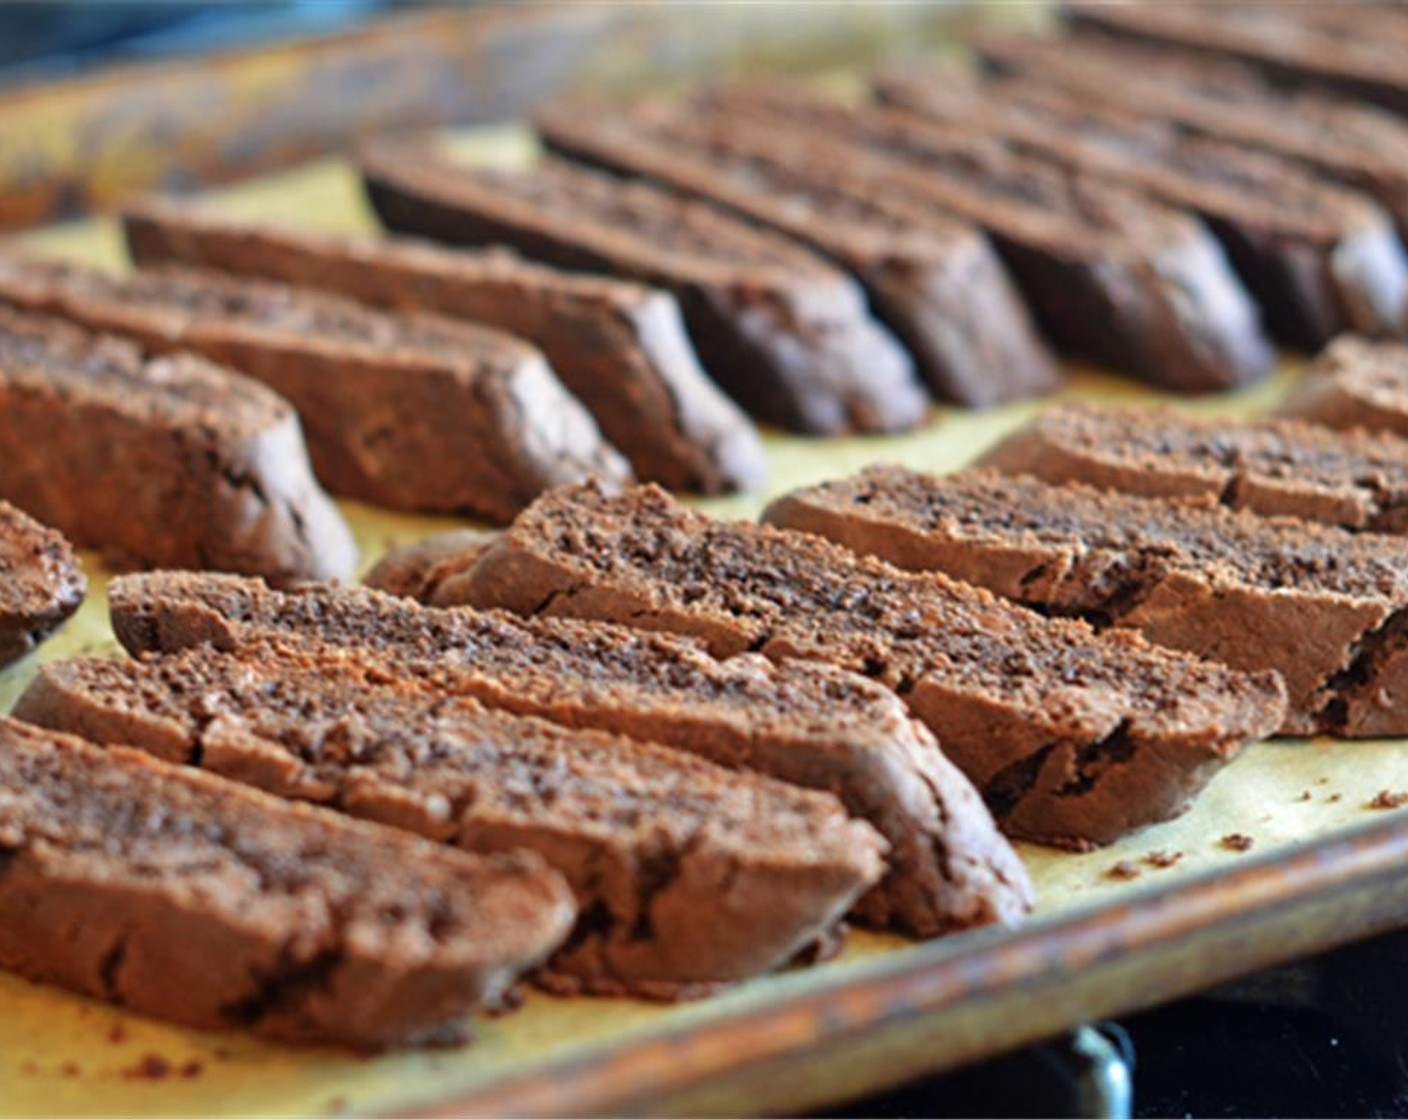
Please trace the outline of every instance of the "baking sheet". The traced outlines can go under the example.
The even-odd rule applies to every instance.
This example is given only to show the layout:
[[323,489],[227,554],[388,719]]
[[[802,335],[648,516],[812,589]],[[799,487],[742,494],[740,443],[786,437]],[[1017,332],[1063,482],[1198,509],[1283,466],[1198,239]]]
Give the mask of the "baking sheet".
[[[700,1004],[665,1006],[618,1000],[557,999],[529,990],[524,1007],[509,1016],[477,1020],[474,1044],[459,1050],[365,1057],[332,1050],[281,1048],[239,1033],[201,1034],[146,1020],[105,1005],[0,974],[0,1116],[381,1114],[435,1097],[447,1097],[716,1017],[741,1014],[924,951],[903,939],[856,932],[842,957],[822,966],[759,979]],[[1408,790],[1408,741],[1314,741],[1260,743],[1221,773],[1184,818],[1143,831],[1106,850],[1076,855],[1023,844],[1020,848],[1040,891],[1039,918],[1135,899],[1143,892],[1386,816],[1368,806],[1379,790]],[[721,515],[752,516],[775,494],[884,460],[940,471],[958,468],[1043,406],[1028,402],[979,414],[937,409],[934,424],[912,435],[822,442],[771,434],[768,442],[773,479],[764,493],[699,503]],[[350,168],[331,161],[212,196],[232,215],[349,231],[375,228]],[[94,585],[82,610],[38,655],[0,675],[0,703],[8,710],[42,659],[117,650],[107,624],[102,570],[91,555],[84,558]],[[124,256],[114,223],[96,222],[29,235],[26,247],[71,259],[120,266]],[[394,515],[351,503],[342,503],[369,566],[387,546],[460,523],[451,520]],[[1266,409],[1294,382],[1300,371],[1288,364],[1270,382],[1240,394],[1177,404],[1200,413],[1235,415]],[[452,143],[469,158],[515,163],[532,151],[521,132],[480,131]],[[1059,400],[1132,401],[1157,398],[1125,381],[1078,370]],[[1249,850],[1228,838],[1250,837]],[[949,941],[955,951],[973,934]]]

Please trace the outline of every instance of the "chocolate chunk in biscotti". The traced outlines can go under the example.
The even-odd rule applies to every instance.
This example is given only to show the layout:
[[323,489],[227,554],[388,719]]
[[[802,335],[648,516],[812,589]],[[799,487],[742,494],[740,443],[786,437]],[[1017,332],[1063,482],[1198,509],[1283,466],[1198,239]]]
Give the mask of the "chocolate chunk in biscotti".
[[1408,346],[1347,335],[1335,341],[1307,367],[1302,381],[1277,410],[1278,415],[1295,418],[1336,429],[1358,429],[1408,438]]
[[471,514],[504,522],[546,487],[595,475],[617,484],[630,475],[626,464],[604,440],[588,412],[560,385],[538,350],[503,333],[430,316],[378,314],[351,301],[277,284],[170,266],[121,277],[58,263],[6,257],[0,260],[0,302],[64,316],[90,327],[130,336],[149,352],[192,351],[238,369],[285,396],[299,412],[315,473],[333,493],[396,509]]
[[423,149],[394,146],[368,150],[361,163],[367,191],[378,216],[390,229],[456,244],[506,244],[530,256],[567,268],[605,272],[670,289],[679,300],[691,338],[708,373],[756,418],[805,433],[890,432],[913,428],[924,420],[927,399],[907,353],[869,314],[859,285],[793,240],[743,223],[715,208],[645,184],[626,181],[556,160],[545,161],[529,172],[463,166]]
[[1314,352],[1343,330],[1390,336],[1402,335],[1408,322],[1408,260],[1390,217],[1367,196],[1326,181],[1290,161],[1236,144],[1189,136],[1165,122],[1114,107],[1108,97],[1014,79],[977,82],[936,70],[908,79],[894,78],[882,86],[887,100],[946,125],[966,128],[1150,194],[1167,204],[1199,214],[1218,235],[1245,284],[1258,301],[1272,335],[1287,345]]
[[144,361],[136,347],[110,336],[93,335],[55,319],[0,309],[0,495],[82,546],[100,549],[109,561],[127,566],[211,569],[262,575],[276,581],[350,578],[357,559],[349,527],[313,478],[295,411],[265,386],[188,354]]
[[700,110],[770,129],[780,147],[802,134],[819,146],[835,146],[829,162],[848,163],[853,173],[867,175],[876,196],[953,214],[985,230],[992,238],[1047,337],[1064,351],[1163,388],[1187,392],[1217,391],[1259,380],[1271,370],[1275,355],[1259,324],[1256,310],[1214,237],[1195,219],[1130,190],[1118,188],[1050,160],[1025,155],[964,129],[946,128],[894,110],[839,104],[792,85],[752,83],[715,89],[699,97]]
[[69,542],[58,532],[40,524],[5,501],[0,501],[0,668],[32,651],[78,609],[84,598],[88,583]]
[[664,744],[731,768],[756,771],[790,783],[837,794],[852,815],[867,820],[889,840],[888,873],[859,903],[854,915],[865,923],[924,936],[1021,917],[1033,903],[1029,878],[972,788],[889,689],[856,675],[818,664],[776,665],[754,654],[717,661],[689,640],[617,626],[558,618],[527,619],[464,610],[429,610],[364,589],[311,588],[278,593],[253,580],[176,573],[122,577],[110,586],[111,621],[120,641],[132,652],[169,653],[204,645],[244,654],[266,644],[352,649],[378,658],[400,675],[426,681],[442,695],[469,695],[491,707]]
[[1389,533],[1408,533],[1408,441],[1362,433],[1342,433],[1302,421],[1286,419],[1194,419],[1168,408],[1070,406],[1046,411],[982,456],[975,465],[1011,475],[1028,474],[1053,483],[1071,482],[1151,497],[1207,497],[1227,506],[1271,516],[1291,516],[1352,529]]
[[1389,112],[1359,102],[1312,91],[1289,93],[1268,83],[1253,69],[1234,62],[1093,35],[1003,35],[982,38],[977,45],[985,66],[1000,73],[1026,77],[1108,101],[1109,91],[1118,88],[1120,108],[1174,123],[1186,131],[1290,158],[1318,173],[1358,189],[1373,197],[1394,220],[1401,235],[1408,233],[1408,122]]
[[1390,5],[1366,5],[1365,19],[1374,25],[1376,32],[1352,34],[1320,22],[1342,5],[1214,4],[1109,4],[1093,0],[1065,0],[1062,12],[1073,25],[1125,40],[1176,48],[1214,57],[1237,59],[1257,68],[1278,84],[1330,89],[1349,97],[1374,103],[1401,115],[1408,115],[1408,76],[1402,67],[1402,51],[1408,39],[1401,31],[1386,35],[1385,23],[1402,24]]
[[462,1038],[466,1012],[498,1002],[512,982],[563,943],[575,915],[564,879],[529,853],[477,856],[284,800],[130,750],[104,748],[4,718],[0,727],[0,966],[35,981],[57,984],[147,1015],[205,1029],[246,1028],[277,1039],[376,1048]]
[[496,530],[458,529],[430,535],[418,541],[390,548],[363,578],[364,586],[393,595],[432,605],[440,583],[473,564],[477,557],[498,538]]
[[780,524],[821,535],[909,569],[939,569],[1045,611],[1083,616],[1104,625],[1137,630],[1152,641],[1249,671],[1274,670],[1284,679],[1290,699],[1284,733],[1366,737],[1404,734],[1408,727],[1408,564],[1401,538],[1359,533],[1287,518],[1270,519],[1220,507],[1211,499],[1157,500],[977,471],[940,478],[898,468],[875,468],[852,478],[799,492],[773,505],[768,517]]
[[779,967],[831,929],[882,872],[885,843],[866,823],[850,820],[834,797],[722,768],[655,745],[486,709],[472,698],[446,699],[438,690],[393,678],[381,664],[348,651],[292,651],[273,645],[236,656],[205,647],[149,662],[90,659],[47,664],[16,706],[15,717],[105,743],[130,745],[289,797],[333,806],[345,812],[484,854],[523,849],[537,852],[570,882],[581,915],[573,936],[545,967],[556,987],[605,995],[688,996]]
[[1245,743],[1280,726],[1285,697],[1274,674],[1248,674],[1150,645],[1132,632],[1100,636],[1082,621],[1052,620],[941,575],[908,573],[813,537],[748,523],[716,521],[687,509],[653,486],[612,497],[591,485],[558,489],[530,507],[471,570],[463,584],[466,600],[528,614],[609,620],[696,637],[721,657],[749,649],[781,662],[827,663],[865,674],[894,689],[937,736],[945,752],[979,787],[1007,832],[1073,847],[1108,842],[1144,824],[1174,816]]
[[1062,378],[990,243],[978,228],[935,211],[879,196],[831,146],[813,144],[801,135],[781,144],[775,131],[750,128],[746,120],[706,119],[687,108],[661,101],[617,109],[571,103],[540,112],[535,118],[536,129],[551,150],[616,172],[647,178],[791,235],[844,267],[863,284],[876,313],[908,347],[933,391],[942,399],[976,408],[1045,393],[1058,386]]
[[190,205],[152,202],[127,212],[124,223],[129,250],[140,265],[179,264],[334,292],[365,303],[406,312],[426,312],[483,323],[522,337],[541,349],[566,387],[587,407],[609,441],[628,457],[637,477],[676,489],[712,494],[755,487],[763,481],[767,466],[758,433],[748,417],[707,378],[691,347],[675,299],[669,292],[624,280],[566,272],[521,259],[503,248],[477,253],[449,250],[408,239],[339,237],[284,227],[242,223]]

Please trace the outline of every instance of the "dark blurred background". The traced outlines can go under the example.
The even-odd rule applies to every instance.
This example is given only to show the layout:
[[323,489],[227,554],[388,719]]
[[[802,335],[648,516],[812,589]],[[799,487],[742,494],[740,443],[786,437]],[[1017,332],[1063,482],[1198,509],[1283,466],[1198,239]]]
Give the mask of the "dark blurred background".
[[354,26],[379,10],[423,6],[382,0],[273,0],[263,3],[194,3],[54,2],[0,2],[0,86],[72,76],[108,64],[252,46],[273,40],[342,30]]

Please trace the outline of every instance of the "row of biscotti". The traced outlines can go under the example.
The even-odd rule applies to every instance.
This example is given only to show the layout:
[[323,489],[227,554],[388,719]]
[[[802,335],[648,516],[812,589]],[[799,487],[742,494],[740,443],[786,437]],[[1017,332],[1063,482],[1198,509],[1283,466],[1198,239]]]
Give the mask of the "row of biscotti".
[[[1248,741],[1274,732],[1285,720],[1285,689],[1275,672],[1243,673],[1199,658],[1156,648],[1130,632],[1100,634],[1085,622],[1045,617],[941,574],[907,572],[803,533],[704,517],[649,486],[613,496],[588,486],[564,488],[544,496],[493,541],[469,540],[458,558],[452,542],[438,542],[382,574],[440,606],[506,609],[542,623],[568,618],[678,633],[723,658],[758,655],[784,668],[803,661],[813,673],[823,664],[863,675],[892,690],[979,790],[1006,833],[1075,848],[1106,843],[1133,829],[1180,813],[1204,783]],[[416,572],[421,559],[435,575],[426,582]]]
[[[256,580],[194,573],[154,573],[115,580],[110,599],[115,630],[134,660],[81,659],[44,665],[16,708],[16,717],[105,746],[124,747],[481,854],[530,849],[565,878],[577,905],[577,925],[537,974],[553,990],[675,998],[742,979],[825,945],[841,916],[922,936],[1021,917],[1031,904],[1031,884],[974,791],[885,687],[838,670],[772,664],[754,655],[719,662],[690,641],[617,627],[425,607],[371,591],[314,586],[279,592]],[[197,1025],[246,1022],[278,1034],[298,1033],[271,1011],[297,999],[217,1001],[203,989],[187,1010],[149,976],[134,974],[119,986],[92,983],[108,943],[81,944],[61,963],[45,947],[61,911],[17,928],[0,907],[0,963]],[[181,922],[202,922],[235,942],[254,936],[224,909],[198,903],[154,932],[141,928],[169,885],[130,900],[133,928],[156,936],[130,955],[158,952],[161,938],[187,936],[192,963],[221,948]],[[43,843],[82,845],[92,809],[56,803]],[[124,896],[142,873],[119,828],[102,870]],[[307,1033],[350,1039],[368,1027],[360,1013],[339,1036],[326,1018],[357,999],[350,989],[302,1022]],[[34,823],[10,818],[0,773],[0,826],[30,836]],[[548,953],[540,939],[523,945],[523,969]],[[291,933],[269,916],[261,937]],[[219,821],[219,842],[244,850]],[[95,882],[72,884],[74,906]],[[435,1009],[407,1003],[407,1015]]]

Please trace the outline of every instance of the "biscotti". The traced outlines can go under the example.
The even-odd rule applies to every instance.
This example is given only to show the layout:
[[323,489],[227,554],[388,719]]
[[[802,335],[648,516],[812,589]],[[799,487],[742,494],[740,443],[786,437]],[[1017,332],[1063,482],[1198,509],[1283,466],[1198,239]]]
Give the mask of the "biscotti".
[[422,150],[394,147],[369,150],[361,164],[368,192],[378,216],[390,229],[456,244],[503,244],[562,267],[606,272],[671,289],[679,300],[691,337],[708,373],[754,417],[799,431],[825,435],[906,430],[922,422],[927,400],[907,352],[869,315],[860,286],[794,241],[741,222],[716,209],[640,183],[632,183],[553,160],[517,172],[460,165]]
[[275,581],[350,578],[357,558],[351,531],[313,478],[296,414],[287,402],[256,382],[187,354],[144,362],[136,347],[109,336],[92,335],[55,320],[0,309],[0,495],[82,546],[98,549],[114,565],[210,569],[261,575]]
[[45,664],[15,708],[16,717],[102,743],[130,745],[295,799],[308,800],[481,854],[527,849],[538,853],[570,883],[581,916],[572,936],[544,967],[550,984],[559,990],[671,998],[693,995],[778,967],[827,934],[882,871],[884,842],[868,825],[848,819],[836,799],[753,775],[738,774],[661,747],[488,710],[472,699],[447,700],[434,690],[394,680],[376,663],[344,650],[323,655],[271,646],[238,657],[207,648],[148,662],[83,659]]
[[888,689],[856,675],[817,665],[774,665],[755,655],[717,661],[687,640],[615,626],[558,619],[523,620],[463,610],[428,610],[366,590],[315,588],[276,593],[256,581],[177,573],[156,573],[118,579],[109,589],[114,632],[129,651],[169,653],[204,645],[244,654],[268,644],[349,649],[384,660],[399,676],[419,678],[443,695],[471,695],[487,706],[660,743],[731,768],[757,771],[803,787],[833,791],[852,815],[868,820],[890,841],[889,872],[858,904],[855,915],[866,923],[927,937],[967,926],[1018,920],[1032,904],[1032,888],[1022,865],[998,832],[974,790]]
[[1119,107],[1176,123],[1187,131],[1292,158],[1314,170],[1368,193],[1393,217],[1401,236],[1408,232],[1408,123],[1385,110],[1316,92],[1288,92],[1270,85],[1252,69],[1233,62],[1119,41],[1096,35],[1008,35],[981,38],[977,47],[985,65],[1000,73],[1021,75],[1104,99],[1117,87]]
[[704,119],[682,107],[655,101],[617,110],[573,103],[538,112],[534,125],[550,150],[620,173],[640,176],[725,207],[797,238],[850,271],[865,287],[873,309],[908,347],[932,390],[942,399],[977,408],[1047,392],[1062,379],[988,240],[976,228],[933,211],[876,196],[866,177],[851,170],[853,161],[835,160],[835,148],[807,143],[803,136],[782,144],[773,130],[750,129],[746,121]]
[[874,468],[860,475],[793,494],[770,507],[773,522],[820,535],[909,569],[943,571],[1045,611],[1082,616],[1104,625],[1138,630],[1152,641],[1249,671],[1275,670],[1285,681],[1290,703],[1283,733],[1357,737],[1396,736],[1408,732],[1408,565],[1401,539],[1227,510],[1209,499],[1157,500],[978,471],[941,478],[897,468]]
[[1290,419],[1193,419],[1167,408],[1122,408],[1071,406],[1046,411],[982,456],[975,464],[1011,475],[1028,474],[1053,483],[1072,482],[1149,497],[1207,497],[1229,507],[1271,516],[1292,516],[1351,529],[1390,533],[1408,532],[1408,440],[1344,433]]
[[1303,18],[1317,9],[1333,9],[1336,5],[1111,4],[1090,0],[1066,0],[1062,11],[1074,26],[1122,38],[1240,60],[1255,66],[1279,84],[1305,85],[1332,89],[1347,96],[1375,103],[1402,115],[1408,113],[1408,78],[1402,66],[1403,35],[1350,36]]
[[1336,340],[1307,367],[1303,380],[1278,410],[1278,414],[1337,429],[1361,429],[1408,438],[1408,346],[1347,336]]
[[589,409],[607,440],[628,457],[637,477],[675,489],[712,494],[755,487],[763,481],[767,467],[758,434],[748,417],[709,380],[693,353],[674,297],[666,291],[623,280],[569,273],[526,261],[503,249],[477,253],[447,250],[409,240],[340,237],[287,228],[236,222],[194,207],[170,203],[151,203],[125,213],[124,224],[129,251],[140,265],[181,264],[334,292],[369,304],[409,312],[429,312],[483,323],[522,337],[540,348],[563,383]]
[[603,439],[591,416],[557,381],[539,351],[502,333],[433,317],[381,315],[348,300],[286,286],[171,266],[121,277],[56,263],[0,257],[0,302],[62,315],[87,326],[130,336],[151,353],[191,350],[257,378],[288,399],[299,412],[316,475],[333,493],[400,510],[466,513],[504,522],[546,487],[595,475],[617,484],[630,476],[626,463]]
[[469,567],[497,538],[496,530],[458,529],[430,535],[412,543],[390,548],[363,578],[363,585],[369,588],[431,605],[436,604],[436,593],[441,583]]
[[44,526],[6,502],[0,500],[0,668],[24,656],[62,625],[81,605],[87,589],[87,580],[69,542],[58,532]]
[[1108,94],[1092,95],[1016,80],[977,83],[933,72],[918,80],[889,83],[884,90],[887,99],[947,125],[966,127],[1148,193],[1166,203],[1201,215],[1220,238],[1241,277],[1260,305],[1271,333],[1287,345],[1314,352],[1343,330],[1399,337],[1408,325],[1408,259],[1390,218],[1369,197],[1322,180],[1292,162],[1233,144],[1184,135],[1168,124],[1111,107]]
[[842,163],[859,152],[886,165],[872,179],[874,194],[952,213],[984,229],[992,237],[1047,337],[1063,350],[1160,387],[1188,392],[1217,391],[1259,380],[1271,370],[1275,355],[1261,328],[1255,308],[1213,236],[1195,219],[1127,190],[1115,188],[1049,160],[1026,157],[965,130],[946,129],[900,112],[832,103],[792,85],[751,85],[716,89],[702,99],[701,110],[771,126],[781,145],[799,131],[820,144],[837,144],[835,160]]
[[0,728],[0,965],[33,981],[57,984],[153,1016],[204,1029],[246,1028],[277,1039],[375,1048],[462,1038],[465,1013],[500,1000],[509,984],[560,945],[575,916],[567,883],[531,854],[476,856],[283,800],[129,750],[109,749],[5,719]]
[[1273,673],[1251,675],[1150,645],[1133,632],[1099,636],[1085,623],[1046,618],[943,575],[908,573],[814,537],[746,523],[715,521],[681,506],[656,487],[642,487],[612,498],[591,485],[556,490],[529,508],[471,570],[464,596],[476,605],[505,607],[525,614],[603,619],[694,636],[720,657],[751,649],[777,661],[824,662],[862,673],[894,689],[935,733],[947,754],[979,786],[1002,826],[1016,836],[1076,846],[1107,842],[1139,826],[1174,815],[1246,741],[1272,731],[1283,720],[1284,695]]

